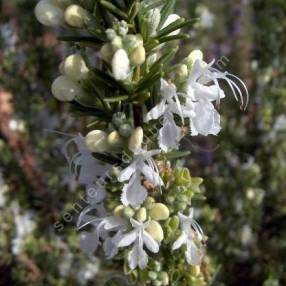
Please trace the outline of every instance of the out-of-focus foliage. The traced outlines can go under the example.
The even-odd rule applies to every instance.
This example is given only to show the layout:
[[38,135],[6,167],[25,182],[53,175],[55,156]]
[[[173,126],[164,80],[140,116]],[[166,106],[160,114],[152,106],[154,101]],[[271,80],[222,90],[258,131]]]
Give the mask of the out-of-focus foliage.
[[[201,21],[193,32],[191,44],[193,48],[199,47],[208,54],[209,58],[227,56],[220,68],[228,65],[250,85],[251,101],[248,109],[244,114],[229,100],[228,106],[222,108],[225,118],[223,131],[218,138],[203,138],[198,142],[191,142],[192,158],[190,165],[193,174],[204,177],[208,201],[202,202],[203,210],[200,217],[204,222],[203,227],[209,236],[208,251],[211,266],[218,271],[212,285],[256,285],[273,286],[286,284],[285,264],[286,256],[286,192],[286,114],[286,80],[285,76],[286,62],[286,2],[281,0],[225,1],[179,1],[185,16],[200,15]],[[23,145],[15,147],[0,130],[0,166],[1,170],[0,189],[0,285],[94,285],[98,265],[80,253],[73,221],[69,215],[63,218],[63,214],[76,215],[72,203],[80,200],[81,191],[71,183],[61,151],[65,137],[44,130],[49,129],[75,133],[80,122],[71,118],[65,107],[50,99],[50,83],[58,74],[58,64],[66,48],[56,46],[55,35],[37,23],[32,14],[36,1],[31,0],[5,1],[1,2],[0,73],[0,99],[11,98],[9,109],[8,127],[11,132],[21,138]],[[32,154],[42,175],[43,189],[37,190],[27,173],[27,165],[19,164],[23,152],[22,148],[32,149]],[[57,221],[65,222],[63,229],[54,226]],[[0,113],[0,126],[3,120]]]
[[244,113],[239,110],[236,105],[230,102],[227,108],[221,108],[225,116],[223,132],[216,138],[208,138],[198,142],[192,142],[193,159],[190,163],[191,169],[205,178],[207,205],[202,214],[205,219],[205,227],[209,235],[208,252],[218,273],[212,285],[286,285],[285,266],[286,253],[285,242],[286,210],[285,206],[286,138],[286,88],[285,42],[286,23],[285,19],[286,7],[285,1],[261,1],[204,1],[196,11],[209,25],[201,25],[196,32],[194,44],[199,44],[201,38],[206,39],[201,48],[212,58],[220,59],[224,56],[223,61],[217,62],[220,69],[231,66],[249,85],[251,98],[248,110]]

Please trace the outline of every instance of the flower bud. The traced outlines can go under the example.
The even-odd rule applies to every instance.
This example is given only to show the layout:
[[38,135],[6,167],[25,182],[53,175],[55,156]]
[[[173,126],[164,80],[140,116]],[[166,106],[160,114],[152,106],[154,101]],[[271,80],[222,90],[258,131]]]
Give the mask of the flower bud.
[[165,286],[169,285],[169,277],[167,272],[162,272],[159,274],[159,278],[162,283],[163,286]]
[[119,205],[114,209],[113,213],[115,217],[119,217],[118,218],[123,216],[124,211],[124,207],[123,205]]
[[150,217],[154,220],[161,221],[159,220],[164,220],[168,219],[170,214],[169,210],[167,206],[161,203],[155,203],[149,211],[149,213]]
[[86,135],[85,141],[88,149],[92,152],[98,152],[100,153],[104,152],[108,149],[107,142],[107,135],[104,131],[100,130],[93,130]]
[[191,272],[192,276],[193,276],[197,277],[200,273],[200,266],[198,265],[196,266],[192,266],[191,268]]
[[89,71],[88,67],[87,67],[85,62],[81,55],[74,54],[67,57],[65,61],[64,66],[65,75],[74,81],[79,81],[87,78]]
[[83,94],[83,92],[78,84],[75,83],[69,79],[65,76],[59,76],[53,83],[51,88],[53,96],[56,98],[61,101],[71,101],[77,96],[79,96]]
[[153,286],[162,286],[162,282],[160,280],[157,280],[153,281]]
[[176,70],[176,74],[178,75],[179,79],[185,79],[188,75],[188,68],[186,64],[181,64]]
[[125,123],[127,124],[122,124],[119,129],[119,131],[120,135],[126,138],[128,138],[131,134],[133,129],[130,124]]
[[107,142],[109,145],[109,146],[114,148],[122,146],[123,142],[123,141],[118,132],[116,131],[114,131],[110,133],[107,138]]
[[154,206],[155,200],[153,197],[149,196],[145,199],[144,205],[146,206],[147,210],[148,209],[152,208],[153,204]]
[[128,219],[134,216],[134,210],[130,207],[125,207],[123,211],[123,215]]
[[64,20],[64,11],[50,0],[42,0],[36,5],[35,10],[35,15],[37,19],[41,24],[52,27],[57,27],[63,24]]
[[186,60],[189,65],[193,65],[194,63],[197,59],[202,60],[203,60],[203,55],[202,51],[198,50],[193,50],[195,51],[192,51],[186,59]]
[[71,26],[77,28],[82,28],[86,22],[87,22],[91,19],[90,18],[88,11],[81,7],[81,6],[73,4],[74,5],[70,5],[65,11],[65,21]]
[[107,43],[103,45],[100,51],[101,58],[106,62],[111,63],[114,53],[112,48],[111,44]]
[[117,50],[122,48],[123,44],[122,38],[120,36],[116,36],[112,41],[111,43],[113,51],[116,52]]
[[144,49],[143,45],[141,45],[136,48],[135,49],[130,55],[130,60],[131,64],[137,66],[143,64],[145,62],[146,56],[145,47]]
[[147,228],[146,229],[147,232],[151,235],[153,239],[160,243],[164,238],[164,235],[163,230],[160,224],[156,221],[151,220]]
[[152,280],[156,280],[157,278],[157,273],[153,271],[149,271],[148,274],[148,278]]
[[142,222],[146,221],[147,217],[147,213],[146,208],[143,207],[141,208],[136,212],[136,217],[135,215],[136,219],[140,222]]
[[113,30],[115,29],[110,29],[110,28],[105,31],[105,32],[108,39],[108,40],[112,41],[117,35],[115,31]]
[[118,112],[114,114],[113,113],[112,122],[118,129],[121,126],[126,119],[126,117],[125,113],[121,112]]
[[128,56],[125,50],[124,49],[120,49],[115,52],[115,53],[112,60],[112,69],[113,75],[115,79],[120,81],[125,80],[128,78],[130,71],[130,64]]
[[132,133],[129,140],[128,148],[132,151],[134,151],[140,149],[142,146],[144,135],[142,127],[137,127]]

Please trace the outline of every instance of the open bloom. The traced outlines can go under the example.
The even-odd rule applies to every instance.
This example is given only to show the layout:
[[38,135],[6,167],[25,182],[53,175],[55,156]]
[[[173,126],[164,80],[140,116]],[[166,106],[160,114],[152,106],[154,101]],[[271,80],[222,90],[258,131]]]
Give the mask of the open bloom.
[[[208,134],[217,135],[221,129],[220,124],[220,116],[212,103],[215,100],[218,104],[221,99],[225,97],[225,93],[220,87],[218,80],[222,79],[226,81],[237,101],[241,100],[241,106],[248,104],[248,92],[246,86],[240,79],[233,75],[226,72],[221,72],[213,67],[214,61],[209,64],[200,59],[197,59],[194,64],[188,82],[186,105],[184,109],[184,115],[190,117],[190,123],[191,135],[195,136],[199,134],[207,136]],[[245,104],[244,101],[243,94],[237,83],[233,80],[236,80],[244,89],[247,98]]]
[[90,224],[93,228],[91,232],[85,231],[82,232],[80,238],[80,246],[84,253],[88,255],[92,255],[94,251],[96,251],[99,246],[104,242],[104,249],[107,257],[117,254],[116,250],[112,244],[108,244],[109,241],[106,242],[111,232],[115,232],[124,230],[126,225],[126,221],[120,218],[112,216],[100,217],[96,217],[88,215],[88,219],[83,219],[83,223],[78,226],[78,230]]
[[186,244],[186,248],[185,255],[187,262],[191,265],[199,265],[203,256],[202,243],[205,240],[204,235],[202,230],[198,224],[193,218],[193,209],[191,208],[188,216],[182,215],[184,214],[179,213],[179,216],[181,224],[181,230],[182,232],[178,239],[174,243],[172,249],[175,250]]
[[162,186],[163,182],[160,177],[158,168],[152,157],[160,153],[160,150],[154,150],[148,151],[141,149],[135,151],[133,160],[128,167],[121,171],[118,177],[118,181],[123,182],[129,180],[129,182],[124,185],[121,200],[125,206],[130,205],[136,208],[140,206],[143,202],[147,196],[147,190],[142,186],[141,181],[141,175],[142,175],[155,186]]
[[126,234],[123,234],[120,239],[116,242],[118,247],[126,247],[133,244],[131,251],[129,252],[128,259],[130,269],[135,269],[138,265],[141,270],[147,267],[148,261],[148,255],[144,249],[144,245],[150,252],[157,253],[159,250],[159,245],[145,229],[148,227],[149,222],[142,223],[135,220],[131,218],[130,220],[133,230]]
[[162,116],[163,116],[163,125],[159,132],[159,144],[161,149],[166,152],[170,149],[179,149],[179,142],[181,135],[181,129],[176,124],[174,118],[174,114],[178,115],[183,119],[183,112],[182,107],[180,103],[175,85],[169,83],[162,79],[161,82],[161,90],[162,100],[152,109],[148,112],[146,116],[145,121],[155,120]]
[[[67,141],[64,147],[64,154],[68,162],[71,175],[80,183],[86,185],[94,184],[99,177],[103,179],[106,178],[111,167],[111,165],[106,164],[94,158],[89,150],[86,145],[84,136],[79,135],[71,137],[73,138]],[[68,148],[74,143],[79,151],[72,156],[69,155]]]

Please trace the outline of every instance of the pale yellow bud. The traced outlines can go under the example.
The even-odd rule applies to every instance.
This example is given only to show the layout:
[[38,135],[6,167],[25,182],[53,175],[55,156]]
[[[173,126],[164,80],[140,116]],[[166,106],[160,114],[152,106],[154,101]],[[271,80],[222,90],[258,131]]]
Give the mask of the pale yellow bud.
[[165,205],[161,203],[155,203],[153,205],[149,211],[149,214],[151,218],[158,221],[160,220],[164,220],[168,219],[170,214],[169,210],[166,205]]
[[101,58],[105,61],[109,63],[111,63],[114,53],[111,44],[108,43],[103,45],[100,51]]
[[42,0],[36,5],[35,10],[35,15],[38,21],[42,24],[46,26],[55,27],[57,27],[63,24],[64,20],[64,11],[52,1],[50,0]]
[[74,81],[79,81],[87,78],[88,76],[89,70],[84,60],[81,55],[75,54],[67,57],[64,64],[64,69],[65,75],[69,78]]
[[196,266],[192,266],[191,268],[191,272],[192,276],[193,276],[197,277],[200,273],[200,266],[198,265]]
[[203,60],[203,54],[201,50],[195,50],[191,52],[187,58],[187,60],[186,58],[188,64],[193,65],[196,60]]
[[159,243],[164,239],[164,233],[162,228],[160,224],[156,221],[151,220],[147,228],[146,229],[147,232],[151,235],[153,239]]
[[180,79],[183,79],[187,77],[188,75],[188,68],[186,64],[181,64],[176,70],[176,72]]
[[141,222],[144,222],[147,218],[147,213],[146,208],[143,207],[139,209],[136,213],[136,219]]
[[71,101],[77,96],[79,96],[83,94],[83,92],[80,86],[72,81],[68,78],[65,76],[59,76],[53,83],[51,88],[53,96],[56,98],[61,101]]
[[80,6],[74,4],[69,6],[68,7],[65,11],[65,20],[70,26],[78,28],[82,28],[86,22],[90,20],[89,12]]
[[134,49],[130,55],[130,63],[133,65],[137,66],[143,64],[145,62],[146,56],[145,47],[144,49],[143,45],[141,45]]
[[124,210],[124,206],[123,205],[119,205],[114,209],[113,213],[115,217],[122,217],[123,215]]
[[123,141],[118,132],[119,131],[114,131],[110,133],[107,138],[107,141],[110,147],[119,147],[123,145]]
[[144,135],[142,127],[137,127],[132,133],[129,139],[129,143],[128,146],[131,151],[134,151],[140,149],[142,146]]
[[104,152],[108,149],[107,142],[107,135],[104,131],[100,130],[93,130],[86,135],[85,141],[88,149],[92,152],[98,152],[100,153]]

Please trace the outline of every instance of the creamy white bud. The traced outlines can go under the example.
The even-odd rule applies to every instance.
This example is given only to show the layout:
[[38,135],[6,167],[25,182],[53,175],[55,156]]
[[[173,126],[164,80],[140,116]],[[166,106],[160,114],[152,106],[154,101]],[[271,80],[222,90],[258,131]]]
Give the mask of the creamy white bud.
[[64,64],[64,72],[67,77],[74,81],[79,81],[87,78],[88,76],[89,70],[84,60],[81,55],[75,54],[67,57]]
[[154,220],[165,220],[169,218],[169,214],[170,214],[169,210],[167,206],[161,203],[155,203],[149,211],[149,213],[150,217]]
[[137,127],[132,133],[129,139],[129,143],[128,146],[131,151],[134,151],[140,149],[142,146],[144,135],[142,127]]
[[[168,26],[177,20],[181,18],[179,15],[175,14],[170,14],[167,18],[165,22],[162,27],[162,29]],[[176,35],[180,33],[180,29],[179,29],[177,30],[176,30],[169,34],[170,35]]]
[[61,101],[71,101],[77,96],[79,96],[83,94],[83,92],[80,86],[72,81],[68,78],[65,76],[60,76],[53,82],[51,90],[54,97]]
[[114,148],[119,147],[123,145],[123,141],[118,132],[119,131],[114,131],[110,133],[107,138],[107,141],[110,147]]
[[176,70],[176,74],[178,75],[180,79],[183,79],[187,77],[188,75],[188,66],[185,64],[181,64]]
[[58,6],[53,2],[50,0],[42,0],[36,5],[35,10],[35,15],[38,21],[42,24],[46,26],[54,27],[58,27],[64,23],[64,11]]
[[74,5],[70,5],[65,11],[65,20],[70,26],[78,28],[82,28],[86,22],[90,19],[88,11],[81,7],[81,6],[73,4]]
[[203,60],[203,54],[201,50],[195,50],[193,51],[189,54],[189,55],[186,60],[187,60],[187,63],[191,65],[194,64],[195,61],[198,60]]
[[100,153],[104,152],[108,149],[107,142],[107,135],[104,131],[100,130],[93,130],[86,135],[85,141],[88,149],[92,152],[96,152]]
[[144,49],[143,45],[141,45],[134,49],[134,50],[130,55],[130,63],[133,65],[137,66],[143,64],[145,62],[146,56],[145,47]]
[[164,233],[162,228],[160,224],[156,221],[151,220],[147,228],[146,229],[147,232],[151,235],[153,239],[160,243],[164,238]]
[[125,50],[121,49],[120,49],[115,52],[115,53],[112,60],[112,69],[113,75],[116,80],[125,80],[128,78],[130,71],[130,64],[128,56]]
[[111,44],[107,43],[103,45],[100,51],[100,55],[103,60],[109,63],[111,63],[114,53]]

